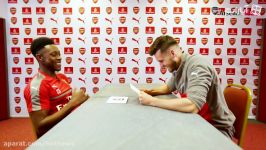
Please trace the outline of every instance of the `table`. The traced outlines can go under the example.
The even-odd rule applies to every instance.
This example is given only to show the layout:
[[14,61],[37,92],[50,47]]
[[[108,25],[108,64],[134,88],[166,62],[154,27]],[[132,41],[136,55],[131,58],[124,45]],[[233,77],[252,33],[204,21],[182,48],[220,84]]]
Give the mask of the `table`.
[[[100,92],[84,103],[78,108],[31,145],[28,149],[43,149],[47,150],[62,149],[66,150],[70,149],[83,150],[81,149],[102,150],[175,150],[179,149],[184,150],[228,150],[235,150],[242,149],[235,144],[197,114],[182,113],[139,104],[137,95],[132,92],[127,84],[117,85],[110,84],[105,87]],[[127,104],[107,104],[106,102],[109,96],[128,96],[129,98]],[[138,87],[152,87],[152,85],[138,85]],[[171,96],[164,95],[164,99],[166,97],[171,98]]]

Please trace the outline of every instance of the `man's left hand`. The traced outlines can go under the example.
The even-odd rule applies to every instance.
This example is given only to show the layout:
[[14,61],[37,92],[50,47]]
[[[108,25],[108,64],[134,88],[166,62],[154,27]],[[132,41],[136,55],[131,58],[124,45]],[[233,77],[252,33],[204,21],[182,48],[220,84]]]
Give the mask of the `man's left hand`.
[[148,94],[143,91],[140,91],[139,98],[140,103],[144,105],[152,105],[153,103],[154,100],[155,102],[155,98]]

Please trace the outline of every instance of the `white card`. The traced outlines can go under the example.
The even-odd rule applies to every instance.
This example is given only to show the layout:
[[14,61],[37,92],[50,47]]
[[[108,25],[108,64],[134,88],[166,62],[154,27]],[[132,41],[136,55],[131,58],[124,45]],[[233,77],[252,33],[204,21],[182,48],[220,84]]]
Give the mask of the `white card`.
[[134,86],[135,85],[130,84],[130,88],[139,95],[140,94],[140,90]]
[[112,96],[108,98],[107,103],[127,103],[128,97],[122,97]]

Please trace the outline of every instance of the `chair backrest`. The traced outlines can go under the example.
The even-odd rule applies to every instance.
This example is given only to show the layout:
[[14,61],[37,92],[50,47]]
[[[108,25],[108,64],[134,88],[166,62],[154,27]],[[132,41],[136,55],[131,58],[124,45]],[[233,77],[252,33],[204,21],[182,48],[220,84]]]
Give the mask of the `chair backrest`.
[[234,122],[235,132],[234,136],[238,141],[238,145],[242,147],[243,145],[243,140],[244,134],[246,127],[247,123],[247,119],[249,112],[251,100],[251,92],[247,87],[240,85],[234,84],[230,84],[225,88],[224,93],[225,99],[227,104],[229,108],[235,116],[236,118],[235,124]]

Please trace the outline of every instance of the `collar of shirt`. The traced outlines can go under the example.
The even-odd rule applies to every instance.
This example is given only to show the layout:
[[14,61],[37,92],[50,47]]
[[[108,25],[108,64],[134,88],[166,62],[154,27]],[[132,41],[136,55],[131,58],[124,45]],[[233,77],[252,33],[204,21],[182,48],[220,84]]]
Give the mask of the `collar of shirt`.
[[55,73],[56,76],[54,77],[51,76],[44,72],[39,69],[38,68],[38,72],[46,77],[46,79],[51,80],[60,79],[57,77],[57,73],[56,75]]

